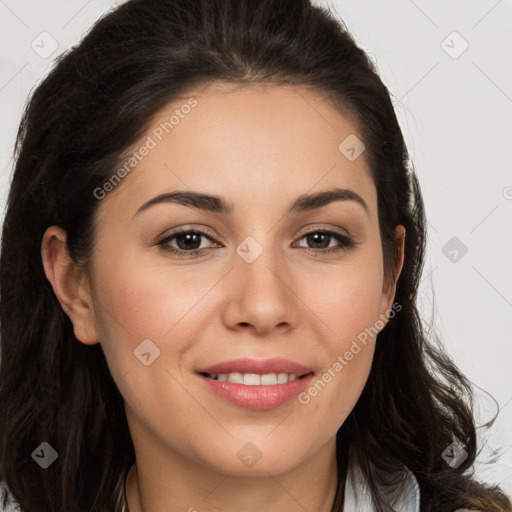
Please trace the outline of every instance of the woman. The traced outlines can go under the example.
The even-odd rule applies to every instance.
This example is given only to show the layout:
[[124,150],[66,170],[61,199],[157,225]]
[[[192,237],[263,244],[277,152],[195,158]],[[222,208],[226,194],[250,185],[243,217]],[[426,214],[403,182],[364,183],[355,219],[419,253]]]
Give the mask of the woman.
[[421,194],[388,93],[362,50],[329,13],[303,0],[131,0],[100,20],[79,45],[68,52],[33,94],[19,130],[15,170],[4,225],[1,260],[0,476],[11,504],[25,511],[301,511],[451,511],[463,508],[510,512],[512,505],[502,492],[479,483],[467,474],[478,452],[469,383],[447,356],[428,342],[415,302],[425,248],[425,219]]

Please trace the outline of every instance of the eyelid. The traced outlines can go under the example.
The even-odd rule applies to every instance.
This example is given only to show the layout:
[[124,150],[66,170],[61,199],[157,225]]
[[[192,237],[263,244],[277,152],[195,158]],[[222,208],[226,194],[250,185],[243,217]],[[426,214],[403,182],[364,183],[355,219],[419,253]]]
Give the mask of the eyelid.
[[343,228],[330,226],[326,226],[321,224],[313,224],[308,226],[306,231],[299,236],[301,237],[308,234],[312,232],[320,231],[329,232],[333,232],[349,238],[354,238],[348,230]]
[[211,230],[205,226],[201,225],[184,225],[173,229],[169,230],[160,235],[156,239],[156,243],[160,243],[165,240],[171,237],[184,233],[193,232],[197,232],[209,238],[216,242],[217,235]]

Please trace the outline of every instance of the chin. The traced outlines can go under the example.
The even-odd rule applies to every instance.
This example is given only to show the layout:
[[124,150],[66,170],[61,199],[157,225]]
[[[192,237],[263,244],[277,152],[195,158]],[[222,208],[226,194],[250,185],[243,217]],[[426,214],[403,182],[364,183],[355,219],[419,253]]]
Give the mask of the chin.
[[213,460],[211,458],[211,452],[208,456],[208,462],[211,467],[220,472],[234,476],[268,476],[268,474],[276,475],[288,472],[292,470],[302,462],[304,456],[303,447],[299,445],[295,447],[290,446],[285,450],[279,449],[279,447],[273,446],[267,441],[267,447],[258,448],[258,441],[253,442],[235,442],[228,447],[224,446],[221,453]]

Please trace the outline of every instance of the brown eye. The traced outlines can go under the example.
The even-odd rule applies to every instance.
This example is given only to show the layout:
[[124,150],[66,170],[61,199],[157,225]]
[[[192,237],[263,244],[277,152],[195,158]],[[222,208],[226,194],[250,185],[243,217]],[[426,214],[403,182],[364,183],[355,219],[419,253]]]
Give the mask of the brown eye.
[[181,230],[173,233],[165,237],[165,238],[158,242],[158,245],[171,252],[181,255],[194,255],[200,253],[205,247],[201,247],[203,238],[213,242],[212,238],[204,232],[196,230]]
[[[209,247],[202,245],[203,238],[213,243],[215,242],[213,238],[200,230],[183,229],[170,234],[157,243],[158,245],[170,252],[177,255],[186,257],[200,254],[203,250]],[[307,247],[298,245],[309,253],[316,255],[325,254],[343,250],[347,250],[357,245],[356,242],[346,235],[330,230],[317,230],[304,234],[300,239],[306,241]],[[338,243],[332,244],[333,240]]]
[[[346,250],[355,246],[356,244],[352,239],[345,235],[331,230],[314,230],[302,236],[300,240],[305,239],[306,243],[309,247],[305,247],[308,252],[319,253],[328,253],[341,250]],[[333,239],[338,242],[338,246],[330,244]]]

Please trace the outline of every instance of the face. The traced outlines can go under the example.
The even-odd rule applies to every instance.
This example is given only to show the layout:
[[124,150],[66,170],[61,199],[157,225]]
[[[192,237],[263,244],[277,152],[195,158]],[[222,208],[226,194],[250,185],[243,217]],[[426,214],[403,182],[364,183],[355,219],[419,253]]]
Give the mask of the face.
[[[133,148],[137,162],[116,186],[106,186],[98,204],[96,243],[87,289],[90,294],[89,312],[80,322],[70,314],[78,337],[85,343],[100,341],[114,379],[124,399],[134,446],[160,456],[165,453],[180,460],[234,474],[279,473],[293,469],[333,443],[336,433],[358,400],[371,367],[376,331],[382,329],[393,302],[394,288],[385,286],[376,192],[363,152],[358,158],[338,148],[347,136],[362,138],[355,125],[336,111],[326,99],[305,89],[280,86],[234,88],[217,84],[175,100],[154,118],[147,132]],[[327,198],[314,195],[337,190]]]

